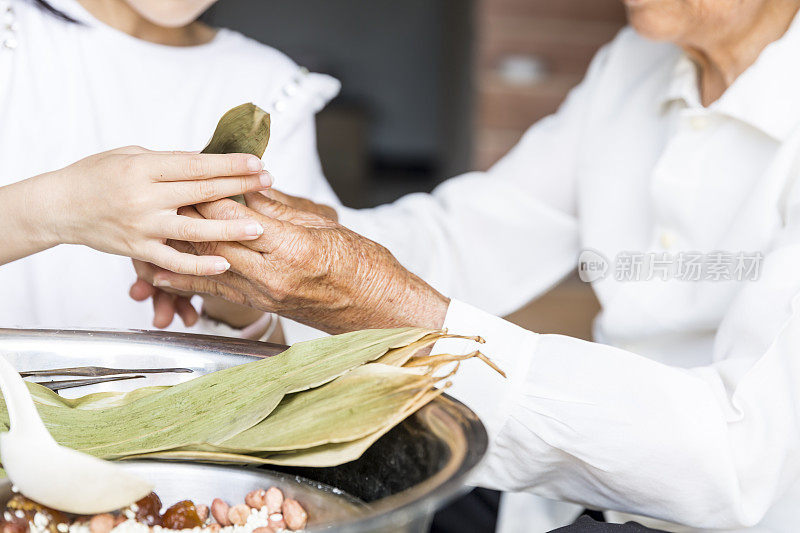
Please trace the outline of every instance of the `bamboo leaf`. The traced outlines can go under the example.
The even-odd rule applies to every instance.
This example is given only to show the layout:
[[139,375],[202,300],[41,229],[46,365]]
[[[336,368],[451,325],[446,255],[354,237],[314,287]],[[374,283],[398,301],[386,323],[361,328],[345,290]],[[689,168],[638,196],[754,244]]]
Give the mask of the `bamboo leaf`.
[[[281,355],[216,372],[136,399],[123,405],[88,410],[39,403],[37,407],[51,433],[57,441],[67,446],[106,458],[116,458],[132,454],[152,452],[208,443],[217,445],[258,423],[269,415],[285,395],[320,386],[355,368],[378,358],[391,349],[409,344],[433,332],[424,329],[407,328],[394,330],[370,330],[345,334],[296,344]],[[7,424],[7,415],[4,408],[0,420]]]
[[[216,128],[211,140],[201,153],[210,154],[246,153],[262,158],[270,138],[271,121],[268,113],[251,103],[246,103],[231,109],[222,116]],[[232,198],[238,202],[245,204],[242,194]]]
[[128,392],[100,392],[73,399],[65,398],[48,388],[29,382],[28,385],[34,399],[37,403],[57,407],[62,407],[80,409],[99,409],[123,405],[169,388],[169,386],[156,386],[144,387]]
[[392,349],[375,362],[399,367],[405,365],[408,360],[419,353],[422,350],[433,346],[435,342],[443,337],[439,334],[430,334],[406,346]]
[[215,447],[193,447],[194,450],[234,453],[254,453],[299,450],[330,443],[347,442],[369,435],[389,422],[421,393],[430,389],[436,381],[425,373],[415,369],[405,369],[372,363],[355,369],[327,384],[315,389],[287,396],[269,416],[258,424]]
[[262,465],[302,466],[319,467],[333,467],[356,460],[373,444],[381,437],[412,414],[442,394],[442,388],[425,392],[403,412],[397,413],[389,423],[377,431],[365,437],[350,442],[324,445],[300,451],[282,454],[276,454],[265,457],[232,453],[204,451],[173,451],[157,452],[126,457],[123,459],[152,459],[178,461],[192,461],[219,464]]
[[365,437],[347,443],[329,444],[309,449],[263,457],[267,464],[295,466],[334,467],[357,459],[381,437],[407,418],[442,394],[445,389],[433,389],[423,393],[405,410],[397,413],[386,425],[377,431]]
[[[223,370],[172,387],[145,387],[129,393],[99,393],[68,401],[40,385],[30,384],[38,409],[51,433],[62,444],[109,459],[150,458],[298,466],[332,466],[355,460],[386,432],[443,392],[434,386],[457,372],[460,361],[475,357],[486,359],[478,352],[464,356],[448,355],[427,356],[425,350],[441,338],[456,337],[441,331],[407,328],[394,330],[368,330],[297,344],[278,356]],[[7,413],[1,404],[0,425],[7,424]],[[443,376],[441,370],[449,367],[450,372]]]

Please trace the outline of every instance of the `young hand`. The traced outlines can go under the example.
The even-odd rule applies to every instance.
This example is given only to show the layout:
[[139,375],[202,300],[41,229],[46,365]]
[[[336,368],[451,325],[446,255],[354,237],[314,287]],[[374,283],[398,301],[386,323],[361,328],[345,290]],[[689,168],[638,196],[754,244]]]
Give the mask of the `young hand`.
[[185,326],[189,327],[193,326],[198,322],[199,314],[191,302],[193,294],[175,291],[168,291],[156,288],[150,283],[154,275],[162,270],[154,265],[133,259],[133,264],[137,277],[129,292],[130,297],[134,300],[140,302],[152,299],[153,311],[153,326],[159,329],[169,328],[176,314],[180,317]]
[[230,220],[201,220],[178,215],[177,208],[268,188],[272,181],[270,175],[262,170],[260,158],[246,154],[211,155],[190,153],[154,152],[138,147],[126,147],[88,157],[63,169],[33,178],[40,184],[37,193],[49,195],[46,224],[54,244],[63,243],[82,244],[104,252],[127,256],[157,265],[173,272],[200,275],[214,275],[226,271],[230,266],[222,256],[197,256],[179,252],[165,244],[166,239],[177,239],[190,242],[255,240],[263,233],[263,227],[254,219]]

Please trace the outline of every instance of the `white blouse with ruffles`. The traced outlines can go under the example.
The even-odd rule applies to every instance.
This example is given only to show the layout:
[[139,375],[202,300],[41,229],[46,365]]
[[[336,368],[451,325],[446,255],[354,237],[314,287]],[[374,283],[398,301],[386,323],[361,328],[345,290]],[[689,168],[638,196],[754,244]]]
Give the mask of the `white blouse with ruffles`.
[[[273,114],[272,138],[264,159],[280,190],[333,205],[338,201],[324,177],[317,154],[314,116],[339,90],[339,82],[328,76],[308,73],[278,51],[232,31],[221,29],[211,43],[190,47],[170,47],[138,40],[98,22],[74,0],[58,0],[53,4],[82,23],[66,23],[22,0],[0,0],[0,13],[6,23],[0,27],[0,187],[61,167],[92,154],[134,143],[154,150],[199,150],[206,144],[220,116],[232,106],[251,101]],[[149,303],[136,303],[127,296],[135,277],[130,260],[77,246],[61,246],[0,267],[0,327],[93,328],[152,328],[152,310]],[[171,330],[183,329],[176,319]]]

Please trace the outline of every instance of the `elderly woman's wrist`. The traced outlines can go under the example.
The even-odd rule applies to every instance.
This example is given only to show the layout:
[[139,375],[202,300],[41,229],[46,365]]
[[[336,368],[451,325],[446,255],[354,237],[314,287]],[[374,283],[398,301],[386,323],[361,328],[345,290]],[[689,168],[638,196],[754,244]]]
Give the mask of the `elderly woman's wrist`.
[[413,281],[413,287],[410,292],[411,298],[409,309],[413,309],[413,315],[408,317],[410,327],[411,326],[433,329],[441,329],[444,324],[450,300],[437,291],[420,279],[413,276],[417,279]]
[[444,323],[449,305],[449,300],[421,279],[403,268],[399,276],[389,278],[385,280],[384,290],[378,294],[372,315],[377,323],[373,327],[420,327],[432,329],[440,329]]

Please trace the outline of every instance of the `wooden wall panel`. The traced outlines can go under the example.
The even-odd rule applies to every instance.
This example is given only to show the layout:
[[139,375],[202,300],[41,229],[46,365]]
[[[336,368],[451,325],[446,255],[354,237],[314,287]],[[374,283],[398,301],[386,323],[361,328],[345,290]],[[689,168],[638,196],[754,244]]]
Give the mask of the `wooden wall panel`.
[[[475,87],[474,162],[477,168],[486,169],[511,147],[531,124],[555,111],[570,89],[580,81],[591,59],[599,47],[611,40],[624,24],[624,10],[620,0],[477,0],[476,11]],[[534,83],[511,83],[503,75],[502,64],[511,57],[532,60],[543,67],[543,77]],[[485,139],[491,139],[490,146],[484,146]]]
[[623,5],[621,0],[481,0],[481,15],[500,13],[510,16],[527,16],[543,18],[553,18],[571,20],[590,20],[607,21],[617,23],[625,18]]
[[[476,0],[476,37],[473,74],[476,90],[474,101],[473,160],[475,168],[486,169],[499,159],[514,145],[529,126],[556,110],[570,89],[580,81],[591,59],[599,47],[610,40],[626,22],[621,0]],[[573,276],[541,298],[510,316],[510,320],[526,328],[543,333],[559,333],[586,339],[591,339],[591,321],[599,310],[599,305],[590,287]],[[534,62],[542,67],[543,75],[531,83],[511,82],[503,73],[502,65],[511,57]]]

